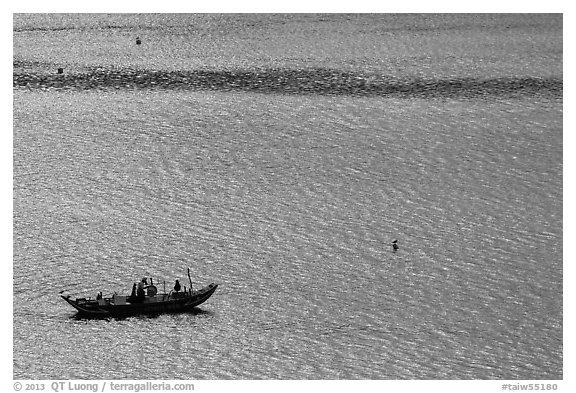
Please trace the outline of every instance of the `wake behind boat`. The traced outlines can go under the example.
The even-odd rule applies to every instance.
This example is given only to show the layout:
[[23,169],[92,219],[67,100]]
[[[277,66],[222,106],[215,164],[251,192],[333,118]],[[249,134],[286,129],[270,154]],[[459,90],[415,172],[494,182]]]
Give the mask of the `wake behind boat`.
[[191,309],[203,303],[210,298],[217,288],[218,284],[212,283],[198,290],[186,289],[180,292],[180,285],[177,280],[175,290],[168,293],[158,293],[157,288],[152,284],[144,287],[141,284],[137,292],[135,286],[130,296],[115,294],[109,297],[103,297],[99,294],[96,299],[86,298],[80,298],[72,299],[70,295],[65,295],[61,293],[61,297],[69,304],[77,310],[81,316],[104,317],[128,316],[142,314],[157,314],[189,311]]

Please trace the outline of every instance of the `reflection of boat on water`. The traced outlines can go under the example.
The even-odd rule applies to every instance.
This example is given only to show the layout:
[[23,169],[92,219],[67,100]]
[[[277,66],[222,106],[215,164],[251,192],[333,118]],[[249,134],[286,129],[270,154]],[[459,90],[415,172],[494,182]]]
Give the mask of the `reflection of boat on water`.
[[168,293],[158,293],[157,288],[153,285],[147,286],[147,293],[143,296],[136,296],[132,295],[128,296],[115,294],[110,297],[103,297],[99,296],[95,299],[87,298],[80,298],[72,299],[70,295],[61,294],[61,297],[68,303],[77,310],[79,314],[85,316],[104,317],[125,316],[141,314],[157,314],[189,311],[191,309],[203,303],[210,298],[217,288],[218,284],[212,283],[198,290],[186,289],[182,292],[178,291],[171,291]]

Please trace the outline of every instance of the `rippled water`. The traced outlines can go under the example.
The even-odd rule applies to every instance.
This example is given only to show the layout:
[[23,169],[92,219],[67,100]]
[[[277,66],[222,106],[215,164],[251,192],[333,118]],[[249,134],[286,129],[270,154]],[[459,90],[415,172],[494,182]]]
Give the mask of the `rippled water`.
[[[280,15],[16,16],[14,33],[14,378],[51,379],[181,379],[562,379],[562,18],[554,15],[414,16]],[[130,291],[133,281],[148,275],[170,287],[177,277],[184,283],[189,265],[195,285],[219,282],[217,293],[194,313],[104,320],[81,320],[57,295],[63,289],[82,296]],[[397,238],[401,249],[394,254],[389,243]],[[133,45],[135,35],[142,36],[143,46]]]

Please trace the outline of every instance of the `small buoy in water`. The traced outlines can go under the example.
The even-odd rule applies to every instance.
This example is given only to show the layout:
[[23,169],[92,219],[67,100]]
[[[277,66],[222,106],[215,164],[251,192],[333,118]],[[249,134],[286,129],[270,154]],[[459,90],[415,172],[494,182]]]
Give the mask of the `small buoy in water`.
[[398,250],[399,248],[398,243],[397,245],[397,240],[394,240],[392,243],[393,250],[394,252]]
[[58,68],[57,72],[59,73],[57,74],[63,74],[63,68]]
[[139,45],[141,44],[141,40],[138,36],[136,39],[136,44]]

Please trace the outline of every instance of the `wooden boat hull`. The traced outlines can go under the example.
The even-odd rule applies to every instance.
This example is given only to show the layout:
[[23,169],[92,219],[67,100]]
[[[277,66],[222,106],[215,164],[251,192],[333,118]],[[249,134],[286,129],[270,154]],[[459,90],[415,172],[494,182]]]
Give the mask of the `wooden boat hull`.
[[142,301],[138,301],[128,298],[126,302],[126,297],[109,298],[100,300],[71,299],[70,297],[61,296],[65,301],[77,310],[79,315],[83,316],[98,317],[117,317],[134,315],[171,313],[187,311],[203,303],[210,298],[219,285],[213,283],[193,293],[165,294],[145,297]]

